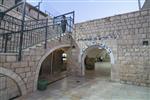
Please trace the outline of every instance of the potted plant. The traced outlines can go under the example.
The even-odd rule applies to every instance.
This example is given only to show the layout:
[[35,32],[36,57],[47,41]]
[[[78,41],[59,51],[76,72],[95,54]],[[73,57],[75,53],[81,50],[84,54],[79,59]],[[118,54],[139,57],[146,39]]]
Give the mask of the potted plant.
[[38,90],[42,90],[40,91],[46,90],[48,83],[48,81],[44,79],[39,79],[38,82]]

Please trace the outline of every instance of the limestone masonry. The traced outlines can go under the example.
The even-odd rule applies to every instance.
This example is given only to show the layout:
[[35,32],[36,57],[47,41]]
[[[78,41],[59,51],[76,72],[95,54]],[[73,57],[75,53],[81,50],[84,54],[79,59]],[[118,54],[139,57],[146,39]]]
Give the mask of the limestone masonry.
[[[129,84],[144,86],[150,86],[150,9],[149,9],[128,13],[112,16],[100,19],[97,19],[75,24],[75,30],[72,34],[73,39],[73,43],[75,47],[72,51],[72,46],[70,42],[70,37],[63,35],[61,42],[57,38],[48,41],[48,48],[44,50],[44,43],[42,42],[34,46],[27,49],[23,50],[22,56],[22,60],[18,62],[18,54],[14,53],[0,53],[0,98],[8,99],[6,97],[7,93],[6,92],[6,88],[10,90],[11,93],[10,98],[13,96],[22,96],[28,94],[37,90],[37,82],[41,65],[44,60],[48,55],[57,49],[65,47],[69,47],[68,56],[68,75],[83,76],[85,75],[84,60],[87,51],[90,47],[95,46],[106,49],[110,55],[111,61],[111,80],[114,81]],[[21,18],[21,15],[15,11],[9,13],[14,15],[14,12],[16,17]],[[16,88],[20,88],[18,92]],[[27,18],[32,19],[31,16]],[[10,87],[14,87],[12,90]]]

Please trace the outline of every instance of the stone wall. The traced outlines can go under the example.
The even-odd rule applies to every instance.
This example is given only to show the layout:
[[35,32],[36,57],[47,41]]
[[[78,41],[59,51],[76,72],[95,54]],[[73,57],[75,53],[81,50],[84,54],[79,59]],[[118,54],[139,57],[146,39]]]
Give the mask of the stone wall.
[[[146,45],[148,43],[144,43],[146,42],[150,42],[150,10],[141,10],[143,11],[138,11],[114,16],[108,17],[102,19],[98,19],[76,24],[76,34],[75,34],[77,42],[80,46],[82,52],[84,49],[91,45],[99,44],[101,43],[106,45],[110,48],[111,48],[115,58],[115,64],[112,65],[117,66],[112,70],[113,74],[119,73],[116,76],[120,82],[131,84],[141,85],[146,86],[150,86],[150,48],[149,43]],[[115,38],[111,37],[115,36]],[[112,80],[114,80],[113,77]],[[143,43],[144,40],[145,42]]]
[[13,6],[14,4],[15,6],[15,0],[4,0],[3,4],[9,8]]
[[[62,36],[62,38],[60,42],[58,37],[57,39],[56,33],[57,32],[47,31],[55,38],[51,38],[51,40],[48,40],[47,49],[44,49],[44,43],[42,42],[27,49],[22,52],[22,60],[20,61],[18,61],[18,53],[0,53],[0,74],[3,74],[1,75],[6,76],[14,81],[18,87],[18,92],[14,86],[14,92],[10,92],[10,95],[17,95],[19,90],[20,95],[24,95],[28,93],[30,93],[36,90],[37,88],[37,84],[39,73],[41,66],[42,63],[50,53],[56,50],[57,49],[65,47],[70,47],[70,38],[67,37],[69,36]],[[21,13],[18,12],[14,10],[12,10],[12,11],[8,13],[10,15],[20,19],[22,18]],[[0,5],[0,10],[3,11],[7,9],[9,8],[3,5]],[[9,96],[4,94],[0,94],[1,97],[8,99]],[[32,18],[28,16],[26,16],[26,20],[32,20]],[[2,78],[0,78],[1,82],[5,83],[2,85],[6,84]],[[0,90],[1,93],[3,93],[5,92],[4,88],[3,90]],[[11,81],[10,81],[6,83],[11,83]],[[17,94],[14,94],[15,92]],[[36,34],[38,33],[33,33]],[[13,86],[9,86],[12,87],[13,87]],[[13,89],[11,90],[13,91]],[[41,18],[41,15],[40,16]]]
[[[102,48],[108,50],[112,57],[112,53],[114,58],[114,62],[112,61],[111,75],[111,79],[117,81],[124,83],[140,85],[146,86],[150,86],[150,47],[148,42],[150,42],[150,10],[142,10],[144,11],[139,11],[118,15],[100,19],[93,20],[81,23],[75,25],[76,29],[75,36],[75,42],[78,44],[74,44],[75,48],[70,48],[67,53],[69,57],[68,58],[69,63],[68,64],[69,68],[68,69],[70,74],[77,75],[83,75],[82,61],[83,63],[82,56],[86,53],[86,49],[87,49],[94,45],[98,45]],[[42,43],[36,45],[23,51],[22,56],[22,61],[18,62],[18,54],[0,54],[0,73],[7,76],[11,77],[18,85],[21,91],[21,95],[35,91],[37,87],[37,83],[38,77],[42,62],[46,59],[47,56],[51,54],[51,52],[55,51],[56,49],[66,47],[70,47],[70,40],[67,36],[63,36],[61,43],[58,38],[54,38],[48,41],[48,48],[44,50],[44,44]],[[15,14],[12,12],[9,14]],[[5,72],[2,70],[6,70]]]
[[[18,54],[10,54],[8,53],[4,54],[0,54],[0,68],[0,72],[2,75],[6,75],[10,77],[11,77],[11,75],[8,75],[6,74],[11,74],[9,71],[10,71],[16,74],[15,75],[12,74],[14,77],[14,80],[18,78],[21,78],[17,81],[15,81],[16,83],[22,91],[21,91],[21,94],[24,95],[27,93],[30,93],[36,90],[37,88],[37,83],[42,62],[46,59],[48,55],[49,55],[54,51],[57,49],[65,47],[70,47],[70,42],[68,36],[62,36],[61,43],[57,37],[57,39],[49,40],[48,39],[47,49],[44,49],[44,43],[41,43],[27,49],[22,52],[22,60],[20,61],[18,61]],[[3,71],[1,68],[4,69],[9,70],[3,73],[1,71]],[[24,93],[22,93],[23,91],[27,91]],[[20,88],[25,87],[22,89]],[[20,81],[22,82],[19,82]]]
[[14,82],[15,81],[10,78],[4,75],[0,74],[0,99],[3,100],[7,100],[12,99],[21,95],[20,90],[19,91],[17,84]]
[[[26,5],[26,12],[27,16],[31,18],[32,19],[38,19],[37,16],[38,18],[38,9],[37,8],[33,8],[35,7],[33,6],[28,3]],[[3,4],[0,3],[0,11],[4,11],[9,8],[15,5],[15,0],[4,0]],[[22,9],[22,5],[20,5],[20,6],[14,9],[13,8],[13,13],[14,11],[18,14],[20,14],[23,15],[21,14],[23,7]],[[39,19],[42,19],[46,18],[47,17],[45,13],[41,11],[39,11]],[[14,14],[9,14],[13,16],[15,14],[16,16],[15,12]],[[12,11],[9,12],[12,13]],[[18,16],[17,17],[18,19]]]
[[[22,19],[22,14],[21,13],[16,11],[17,10],[13,10],[7,13],[7,14],[17,18],[20,19]],[[0,11],[6,11],[4,10],[8,9],[8,7],[4,5],[0,5]],[[26,20],[32,20],[34,19],[28,16],[26,16]]]

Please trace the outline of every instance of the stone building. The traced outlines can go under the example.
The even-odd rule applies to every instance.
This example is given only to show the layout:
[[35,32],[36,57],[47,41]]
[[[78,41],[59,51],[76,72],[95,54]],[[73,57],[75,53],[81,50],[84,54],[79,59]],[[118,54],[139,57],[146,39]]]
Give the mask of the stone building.
[[[11,27],[12,30],[5,33],[6,34],[0,33],[0,51],[1,49],[0,58],[0,97],[3,100],[11,99],[31,93],[37,90],[38,81],[41,78],[47,79],[50,82],[60,79],[69,75],[79,76],[78,77],[86,75],[86,66],[85,62],[86,56],[93,57],[88,54],[93,48],[99,52],[99,48],[102,54],[99,55],[95,53],[91,55],[97,55],[103,57],[103,51],[107,52],[111,66],[110,77],[112,81],[123,83],[150,87],[150,44],[149,46],[150,38],[150,9],[146,9],[138,11],[108,17],[100,19],[97,19],[75,24],[75,29],[72,33],[68,32],[60,34],[61,30],[59,26],[52,25],[48,26],[48,28],[44,26],[47,23],[38,21],[34,21],[30,24],[26,26],[27,30],[25,30],[23,37],[22,57],[21,61],[18,61],[19,56],[18,51],[18,41],[21,40],[15,37],[19,36],[20,38],[20,34],[15,31]],[[16,14],[17,10],[9,12],[10,15],[17,14],[14,17],[21,18],[20,13]],[[8,38],[7,34],[12,34],[12,38],[7,41],[6,36]],[[36,19],[30,16],[27,15],[28,20]],[[1,11],[8,8],[1,6]],[[36,13],[37,9],[31,6]],[[46,16],[41,12],[40,12],[41,16]],[[2,0],[4,3],[9,0]],[[39,22],[41,26],[36,26]],[[14,35],[11,33],[19,34],[19,35]],[[66,57],[67,61],[62,59]],[[35,26],[35,27],[30,29],[31,26]],[[3,25],[2,23],[3,19],[1,21],[1,26]],[[5,46],[2,45],[4,41]],[[18,52],[10,51],[14,50]],[[18,19],[15,20],[20,22]],[[45,35],[46,31],[48,33]],[[62,55],[67,55],[67,57]],[[11,6],[6,4],[4,5]],[[11,4],[15,4],[14,2]],[[29,7],[32,5],[28,5]]]
[[[26,14],[30,17],[36,20],[38,19],[38,15],[39,17],[39,19],[44,19],[42,18],[48,17],[46,16],[48,15],[43,12],[39,10],[38,9],[38,8],[31,5],[32,4],[27,3],[26,6]],[[0,3],[0,11],[3,11],[9,8],[22,1],[23,0],[1,0]],[[20,13],[22,13],[22,6],[20,6],[15,9],[15,10]]]

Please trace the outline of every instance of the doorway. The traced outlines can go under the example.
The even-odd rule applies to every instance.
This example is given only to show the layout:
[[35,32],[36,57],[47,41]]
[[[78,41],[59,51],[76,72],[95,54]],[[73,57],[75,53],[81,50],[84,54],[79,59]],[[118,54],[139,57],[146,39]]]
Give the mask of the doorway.
[[91,49],[87,50],[84,61],[85,72],[83,73],[85,73],[85,77],[92,78],[98,77],[101,78],[109,78],[110,80],[111,76],[111,63],[109,54],[106,49],[102,48],[95,47],[93,48],[89,48]]
[[39,79],[42,80],[47,80],[49,84],[50,83],[51,83],[66,77],[67,75],[67,62],[68,64],[67,57],[67,52],[68,48],[62,48],[58,49],[54,51],[49,55],[48,55],[44,61],[42,62],[40,71],[39,75]]

